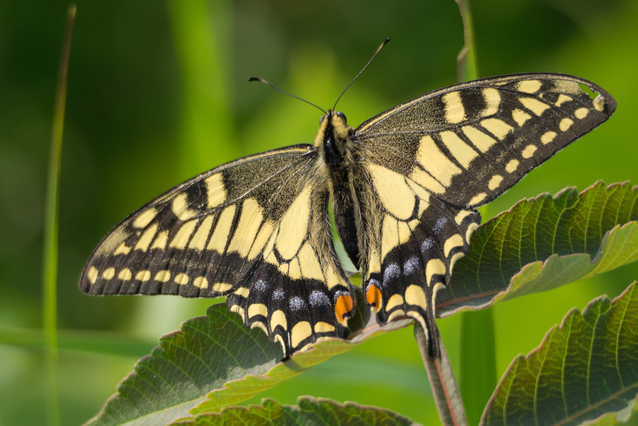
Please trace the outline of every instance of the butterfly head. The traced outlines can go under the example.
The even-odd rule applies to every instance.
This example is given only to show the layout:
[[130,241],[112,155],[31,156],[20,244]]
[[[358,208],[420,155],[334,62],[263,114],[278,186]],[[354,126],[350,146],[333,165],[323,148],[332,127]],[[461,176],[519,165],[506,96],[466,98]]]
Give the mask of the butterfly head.
[[347,123],[346,116],[341,112],[330,110],[321,117],[319,130],[313,145],[321,150],[325,150],[325,153],[329,155],[344,155],[344,145],[349,138],[353,130]]

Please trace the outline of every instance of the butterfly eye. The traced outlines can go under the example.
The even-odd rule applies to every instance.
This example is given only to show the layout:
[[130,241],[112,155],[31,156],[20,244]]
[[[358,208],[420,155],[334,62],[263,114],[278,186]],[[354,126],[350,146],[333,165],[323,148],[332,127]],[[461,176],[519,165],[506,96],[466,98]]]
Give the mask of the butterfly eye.
[[336,112],[336,115],[340,118],[345,122],[347,122],[346,116],[341,112]]
[[325,115],[321,116],[321,117],[319,121],[319,123],[320,125],[323,121],[325,117]]

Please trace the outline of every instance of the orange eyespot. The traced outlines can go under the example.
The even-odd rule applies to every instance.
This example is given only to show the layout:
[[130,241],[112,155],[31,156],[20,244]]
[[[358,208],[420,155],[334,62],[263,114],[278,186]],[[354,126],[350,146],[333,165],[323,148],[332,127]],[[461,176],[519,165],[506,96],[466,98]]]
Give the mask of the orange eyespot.
[[340,295],[337,299],[335,306],[335,313],[339,322],[345,326],[346,324],[345,316],[354,310],[354,302],[352,298],[348,295]]
[[366,298],[368,305],[372,306],[377,311],[381,308],[382,302],[382,295],[378,287],[374,285],[369,285],[366,294]]

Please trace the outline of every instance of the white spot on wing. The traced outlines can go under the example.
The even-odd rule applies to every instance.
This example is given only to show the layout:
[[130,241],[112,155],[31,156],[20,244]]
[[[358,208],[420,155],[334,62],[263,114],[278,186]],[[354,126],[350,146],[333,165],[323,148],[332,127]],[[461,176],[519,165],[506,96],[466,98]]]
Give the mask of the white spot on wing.
[[494,190],[499,187],[502,181],[503,181],[503,177],[500,175],[493,175],[488,184],[489,189],[493,191]]
[[535,98],[524,97],[519,99],[522,104],[529,110],[533,112],[536,116],[541,116],[543,112],[550,107],[547,103],[542,102]]
[[544,144],[548,144],[548,143],[552,142],[557,135],[557,133],[552,131],[549,131],[544,134],[543,134],[541,138],[541,142]]
[[283,216],[280,223],[276,242],[275,242],[277,249],[283,258],[287,260],[292,259],[299,250],[307,235],[307,231],[310,215],[310,196],[312,192],[312,186],[308,184],[295,199]]
[[274,330],[277,326],[281,326],[284,330],[287,330],[287,322],[286,317],[283,311],[281,310],[277,310],[272,314],[270,322],[271,330]]
[[449,131],[445,131],[440,134],[442,140],[452,155],[466,170],[473,159],[474,160],[478,155],[478,153],[463,141],[455,132]]
[[208,287],[208,281],[205,276],[201,276],[194,279],[196,280],[193,281],[193,285],[201,289],[204,289]]
[[481,121],[481,125],[499,139],[502,141],[513,128],[502,120],[495,118],[489,118]]
[[532,158],[537,149],[536,145],[530,144],[522,151],[522,156],[527,159],[530,158]]
[[482,92],[486,104],[486,108],[479,114],[483,117],[491,116],[497,113],[499,109],[501,99],[500,94],[498,90],[493,88],[485,88]]
[[560,94],[555,104],[558,107],[560,107],[563,103],[568,102],[573,100],[571,97],[563,94]]
[[118,274],[118,279],[122,280],[123,281],[128,281],[132,279],[132,273],[130,269],[126,268],[123,268]]
[[190,237],[193,233],[194,230],[197,223],[196,221],[190,221],[182,225],[173,238],[169,246],[180,249],[184,249],[189,241]]
[[157,214],[157,212],[154,208],[150,208],[140,214],[136,217],[132,223],[134,227],[139,228],[145,228],[154,219]]
[[247,257],[260,226],[263,220],[262,210],[257,201],[253,198],[249,198],[242,203],[241,216],[237,225],[230,244],[227,250],[229,252],[237,252],[243,257]]
[[112,279],[115,275],[115,269],[112,267],[110,267],[104,270],[102,275],[104,279],[108,280]]
[[151,277],[152,276],[150,271],[148,270],[141,270],[137,272],[135,276],[135,279],[143,282],[149,281]]
[[515,159],[513,159],[508,162],[506,166],[506,171],[509,173],[511,173],[517,170],[519,163],[519,161]]
[[154,279],[157,281],[164,282],[168,282],[171,276],[171,275],[170,271],[166,270],[162,270],[157,272]]
[[294,349],[303,341],[312,335],[312,330],[309,322],[305,321],[301,321],[294,325],[291,331],[291,345]]
[[444,245],[444,253],[446,257],[448,257],[451,251],[455,248],[464,246],[464,242],[462,237],[458,234],[456,234],[447,239]]
[[579,109],[575,111],[575,114],[576,118],[581,119],[585,118],[588,115],[589,111],[588,109],[583,107],[584,108],[579,108]]
[[479,203],[485,199],[487,195],[486,193],[479,193],[471,199],[468,203],[469,206],[472,206],[477,204],[478,203]]
[[220,205],[225,201],[226,197],[226,190],[223,183],[222,177],[222,173],[216,173],[205,179],[206,186],[207,190],[207,207],[210,209],[214,208]]
[[389,280],[395,279],[399,277],[401,273],[400,268],[396,263],[391,263],[393,264],[388,265],[384,271],[383,282],[385,286]]
[[462,129],[464,133],[473,144],[475,146],[483,153],[487,152],[497,141],[497,140],[488,135],[483,132],[472,126],[464,126]]
[[524,123],[531,118],[531,116],[525,112],[519,109],[514,109],[512,113],[512,117],[516,122],[519,126],[523,126]]
[[189,248],[194,249],[201,251],[204,250],[207,241],[212,227],[213,220],[213,216],[207,216],[203,221],[193,236],[189,244]]
[[95,283],[97,280],[99,273],[98,275],[98,270],[93,266],[91,266],[87,272],[87,275],[86,275],[88,279],[91,284],[95,284]]
[[464,121],[466,117],[465,110],[460,94],[461,93],[457,91],[447,93],[441,97],[445,105],[446,120],[450,123],[455,124]]
[[189,280],[189,276],[188,275],[184,273],[180,273],[175,277],[174,282],[180,285],[184,285],[188,284]]
[[381,202],[387,211],[398,219],[405,220],[410,218],[414,210],[414,205],[416,201],[413,191],[407,183],[404,176],[386,168],[370,163],[367,167],[373,180],[374,186]]
[[441,259],[430,259],[426,266],[426,273],[427,285],[430,285],[433,275],[437,274],[440,275],[446,275],[446,269],[445,265]]
[[194,217],[197,213],[196,211],[189,209],[186,193],[181,193],[175,197],[172,203],[172,210],[175,215],[178,219],[182,221],[186,221]]
[[[454,176],[461,173],[461,169],[456,166],[438,147],[430,135],[426,135],[421,139],[418,153],[416,158],[426,171],[430,173],[434,178],[445,186],[449,186]],[[416,178],[417,183],[421,183]]]
[[406,261],[403,266],[403,271],[404,275],[409,275],[419,270],[419,259],[415,256]]
[[399,306],[403,305],[404,301],[403,297],[399,294],[395,294],[390,297],[385,306],[385,311],[389,311],[398,306]]
[[559,127],[561,131],[565,131],[569,129],[573,123],[573,120],[572,120],[568,118],[563,118],[565,119],[562,119],[559,125]]
[[413,284],[408,287],[405,292],[405,301],[409,304],[418,306],[425,310],[427,310],[426,296],[425,293],[421,287]]
[[529,93],[534,93],[538,91],[541,87],[541,82],[537,80],[525,80],[518,83],[518,90],[522,92]]

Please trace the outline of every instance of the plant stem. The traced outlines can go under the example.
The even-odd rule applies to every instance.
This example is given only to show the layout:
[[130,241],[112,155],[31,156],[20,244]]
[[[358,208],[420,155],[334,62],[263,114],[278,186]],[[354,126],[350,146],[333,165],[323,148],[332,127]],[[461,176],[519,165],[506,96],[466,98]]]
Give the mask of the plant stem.
[[432,359],[429,354],[427,339],[421,326],[417,323],[414,328],[415,337],[422,356],[423,361],[427,371],[429,381],[432,388],[435,401],[442,423],[447,426],[459,426],[468,424],[462,400],[452,369],[446,350],[442,342],[440,342],[440,358]]
[[57,278],[58,244],[59,182],[67,84],[68,66],[73,28],[76,11],[76,5],[70,5],[67,14],[67,26],[60,59],[54,104],[54,108],[45,209],[43,260],[43,325],[46,337],[46,365],[48,384],[46,417],[48,425],[59,425],[59,420],[57,330]]
[[495,344],[493,314],[492,307],[478,311],[462,313],[461,322],[461,341],[460,350],[461,354],[460,377],[462,393],[470,424],[478,424],[487,403],[496,386]]
[[457,57],[457,67],[458,81],[461,82],[478,79],[478,68],[474,33],[472,16],[470,10],[469,0],[455,0],[458,4],[462,19],[464,28],[464,46],[459,53]]

